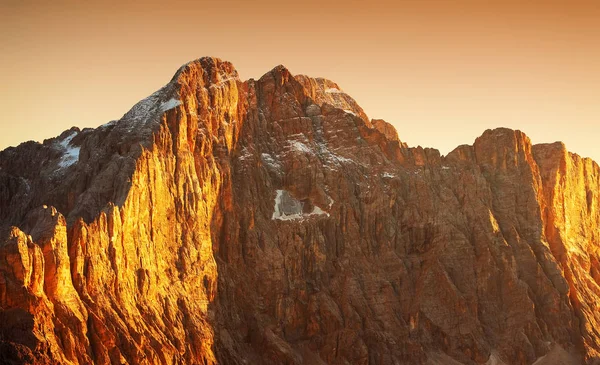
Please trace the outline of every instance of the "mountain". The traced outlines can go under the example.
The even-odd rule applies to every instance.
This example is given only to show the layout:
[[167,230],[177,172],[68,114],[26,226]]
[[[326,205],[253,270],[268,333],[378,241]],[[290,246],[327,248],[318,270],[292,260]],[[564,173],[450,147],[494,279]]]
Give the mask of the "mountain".
[[203,58],[184,65],[167,85],[139,103],[120,119],[94,129],[72,129],[42,143],[28,142],[0,153],[0,359],[6,364],[491,364],[600,364],[600,169],[596,163],[568,152],[562,143],[533,145],[523,132],[500,128],[486,131],[471,146],[463,145],[443,157],[436,149],[408,148],[391,125],[381,120],[370,120],[360,106],[333,81],[294,75],[280,65],[257,80],[241,81],[233,65],[215,58]]

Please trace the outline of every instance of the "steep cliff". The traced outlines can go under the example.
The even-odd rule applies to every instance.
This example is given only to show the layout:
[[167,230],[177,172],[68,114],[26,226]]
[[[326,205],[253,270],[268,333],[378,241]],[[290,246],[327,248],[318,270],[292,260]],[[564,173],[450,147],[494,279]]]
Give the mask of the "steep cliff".
[[470,146],[461,146],[444,157],[435,149],[408,148],[388,122],[370,119],[351,97],[329,80],[293,75],[280,65],[258,80],[241,81],[231,63],[204,57],[182,67],[165,87],[135,105],[123,118],[95,129],[72,129],[41,144],[29,142],[0,153],[0,360],[15,364],[425,364],[592,364],[600,362],[600,291],[599,238],[600,168],[593,161],[570,154],[561,143],[534,146],[522,132],[505,129],[488,130]]

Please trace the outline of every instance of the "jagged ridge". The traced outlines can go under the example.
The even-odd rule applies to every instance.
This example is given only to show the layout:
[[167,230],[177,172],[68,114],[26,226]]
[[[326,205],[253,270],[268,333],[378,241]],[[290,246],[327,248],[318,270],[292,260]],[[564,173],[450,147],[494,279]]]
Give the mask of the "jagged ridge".
[[523,133],[506,129],[487,130],[472,146],[461,146],[444,157],[435,149],[408,148],[387,122],[369,119],[355,101],[331,81],[293,75],[280,65],[258,80],[241,81],[231,63],[207,57],[183,66],[166,87],[139,103],[120,120],[95,129],[73,129],[41,144],[31,142],[0,152],[0,215],[5,239],[0,248],[0,264],[1,354],[18,363],[273,363],[385,364],[390,363],[495,363],[518,364],[595,361],[600,350],[596,312],[598,281],[598,164],[567,152],[562,144],[533,146]]

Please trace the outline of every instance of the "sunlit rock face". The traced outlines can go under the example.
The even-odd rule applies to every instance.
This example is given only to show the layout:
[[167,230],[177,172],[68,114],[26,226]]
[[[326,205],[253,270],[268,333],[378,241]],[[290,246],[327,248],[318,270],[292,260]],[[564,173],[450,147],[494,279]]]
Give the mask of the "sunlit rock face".
[[214,58],[203,58],[183,66],[166,86],[134,106],[123,118],[94,129],[71,129],[41,144],[30,142],[0,152],[0,363],[29,364],[592,364],[600,361],[600,325],[599,204],[600,170],[595,162],[569,153],[562,144],[535,145],[520,131],[502,129],[488,130],[470,146],[461,146],[444,157],[435,149],[408,148],[388,122],[369,119],[357,103],[332,81],[294,75],[280,65],[258,80],[241,81],[232,65]]

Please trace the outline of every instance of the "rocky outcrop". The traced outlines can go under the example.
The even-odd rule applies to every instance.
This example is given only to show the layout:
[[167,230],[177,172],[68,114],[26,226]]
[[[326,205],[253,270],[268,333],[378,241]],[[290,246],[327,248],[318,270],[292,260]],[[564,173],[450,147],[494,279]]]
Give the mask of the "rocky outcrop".
[[91,362],[90,357],[86,323],[87,311],[72,283],[67,248],[67,230],[65,218],[53,208],[44,206],[31,212],[26,218],[24,225],[31,234],[26,234],[15,226],[2,232],[2,244],[0,248],[0,301],[2,310],[0,314],[1,321],[0,332],[1,336],[0,353],[4,363],[66,363]]
[[522,132],[505,129],[488,130],[470,146],[461,146],[444,157],[435,149],[409,148],[391,125],[381,120],[370,120],[354,100],[331,81],[294,75],[280,65],[258,80],[241,81],[231,63],[205,57],[182,67],[167,86],[137,104],[122,118],[95,129],[72,129],[41,144],[30,142],[0,152],[0,318],[0,357],[8,363],[131,364],[516,364],[596,363],[600,357],[597,305],[599,292],[598,241],[600,170],[594,162],[569,153],[562,144],[533,145]]

